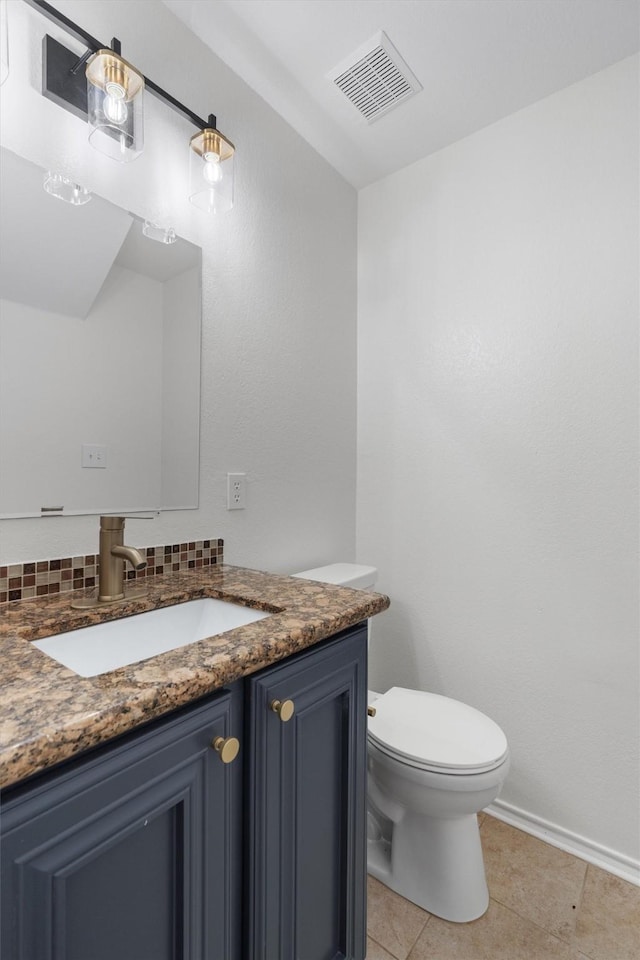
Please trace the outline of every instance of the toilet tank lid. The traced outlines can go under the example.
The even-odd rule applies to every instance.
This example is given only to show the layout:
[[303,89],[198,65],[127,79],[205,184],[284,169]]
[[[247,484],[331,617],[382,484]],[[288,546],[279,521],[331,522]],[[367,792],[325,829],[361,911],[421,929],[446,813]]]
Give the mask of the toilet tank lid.
[[377,568],[370,566],[351,563],[334,563],[293,574],[293,576],[325,583],[363,589],[373,587],[377,578]]

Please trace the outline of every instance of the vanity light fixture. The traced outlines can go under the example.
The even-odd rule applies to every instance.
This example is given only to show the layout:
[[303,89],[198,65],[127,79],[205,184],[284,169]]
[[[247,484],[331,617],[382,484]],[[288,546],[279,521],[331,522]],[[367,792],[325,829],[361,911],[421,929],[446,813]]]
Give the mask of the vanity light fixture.
[[189,199],[194,205],[208,213],[218,213],[225,212],[233,206],[234,174],[233,165],[235,149],[234,145],[216,129],[216,118],[211,114],[208,119],[208,126],[190,139],[190,176]]
[[112,50],[100,49],[89,58],[86,68],[88,121],[91,128],[89,142],[94,148],[120,162],[127,162],[135,159],[142,153],[144,140],[143,127],[143,109],[144,77],[120,56],[120,43],[114,39]]
[[145,237],[164,244],[171,244],[176,242],[177,237],[173,227],[165,227],[154,222],[145,220],[142,228],[142,232]]
[[86,188],[75,182],[59,174],[49,171],[45,176],[43,184],[44,190],[52,196],[63,201],[76,206],[84,205],[92,199],[92,195]]
[[87,119],[91,128],[89,140],[100,151],[121,162],[127,162],[139,156],[143,147],[143,94],[146,89],[175,109],[199,129],[190,140],[190,174],[189,201],[208,213],[221,213],[230,209],[234,201],[234,144],[217,129],[216,117],[211,113],[206,122],[141,73],[122,58],[120,42],[114,38],[109,49],[44,0],[23,0],[89,48],[80,57],[47,34],[43,41],[43,95],[83,119]]

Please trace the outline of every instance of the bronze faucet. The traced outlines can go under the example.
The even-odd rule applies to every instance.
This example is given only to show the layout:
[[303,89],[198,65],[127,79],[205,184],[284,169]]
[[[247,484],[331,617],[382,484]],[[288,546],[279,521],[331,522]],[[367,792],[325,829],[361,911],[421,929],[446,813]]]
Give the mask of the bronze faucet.
[[143,590],[125,592],[125,561],[129,562],[135,570],[143,570],[147,562],[138,549],[123,545],[125,518],[116,516],[101,516],[100,522],[99,565],[99,581],[97,597],[86,598],[72,603],[72,607],[83,609],[108,603],[112,603],[145,595]]
[[145,568],[147,561],[137,549],[123,545],[124,535],[125,518],[121,517],[101,516],[100,521],[99,580],[98,601],[107,603],[124,599],[125,595],[124,586],[125,581],[124,576],[125,560],[129,562],[136,571]]

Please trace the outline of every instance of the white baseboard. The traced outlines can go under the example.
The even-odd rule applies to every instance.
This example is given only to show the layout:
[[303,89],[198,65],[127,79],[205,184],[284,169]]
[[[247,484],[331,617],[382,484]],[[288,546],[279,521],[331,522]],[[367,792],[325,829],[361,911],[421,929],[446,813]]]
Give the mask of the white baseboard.
[[556,825],[501,800],[497,800],[485,809],[487,813],[508,824],[634,884],[640,886],[640,862]]

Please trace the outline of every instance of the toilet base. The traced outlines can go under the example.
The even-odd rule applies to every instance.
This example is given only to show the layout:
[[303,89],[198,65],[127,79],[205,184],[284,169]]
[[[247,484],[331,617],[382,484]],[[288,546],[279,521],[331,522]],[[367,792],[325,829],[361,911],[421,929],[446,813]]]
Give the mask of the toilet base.
[[392,823],[370,811],[368,816],[373,819],[375,826],[370,825],[368,844],[367,867],[369,873],[392,890],[436,916],[454,922],[467,922],[477,919],[487,911],[489,900],[478,823],[476,814],[448,819],[431,817],[406,811],[400,822]]

